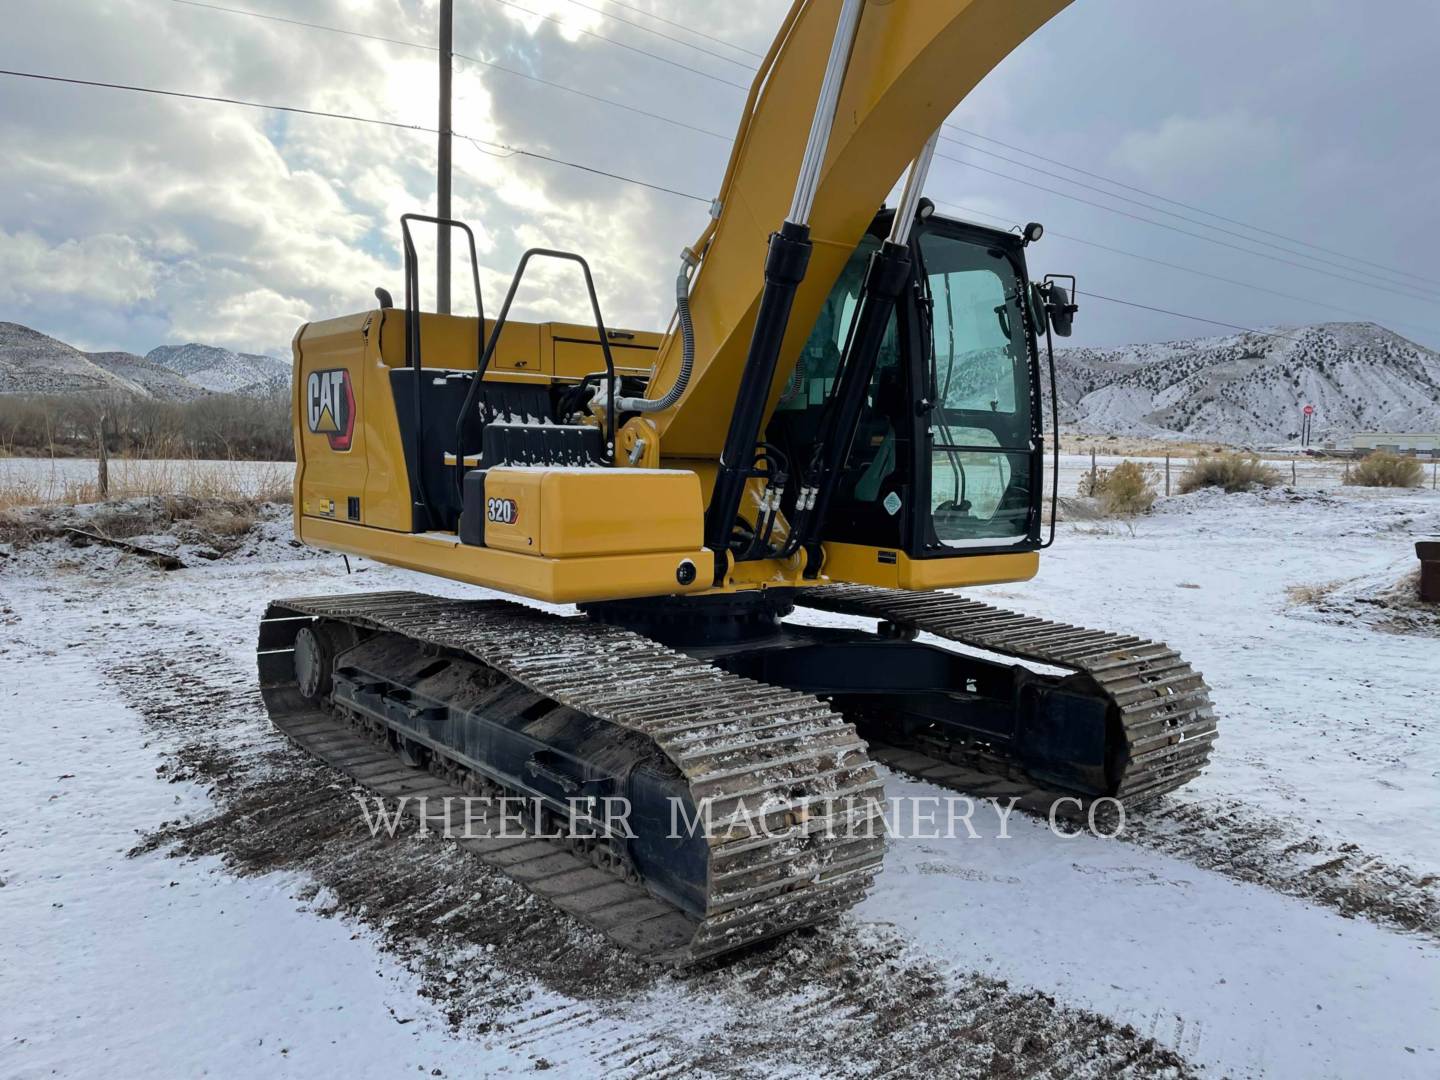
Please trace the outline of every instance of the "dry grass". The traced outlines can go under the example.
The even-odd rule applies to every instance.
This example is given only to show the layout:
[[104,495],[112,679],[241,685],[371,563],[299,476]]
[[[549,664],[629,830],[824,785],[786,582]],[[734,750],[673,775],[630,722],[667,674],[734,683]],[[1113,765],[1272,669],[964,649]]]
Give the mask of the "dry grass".
[[74,471],[53,470],[48,476],[18,470],[0,471],[0,542],[22,546],[63,534],[70,527],[90,528],[115,539],[168,533],[224,551],[236,546],[254,528],[266,504],[291,501],[292,467],[278,462],[257,467],[253,463],[140,461],[111,461],[109,497],[102,500],[96,479],[75,479]]
[[1224,452],[1198,457],[1179,478],[1178,490],[1182,495],[1208,487],[1218,487],[1229,493],[1242,492],[1256,486],[1272,487],[1281,482],[1281,474],[1255,455],[1235,452]]
[[1286,587],[1287,597],[1292,604],[1304,606],[1315,604],[1323,600],[1337,589],[1343,582],[1337,581],[1318,584],[1299,584]]
[[264,516],[267,503],[251,498],[214,499],[183,495],[137,497],[80,507],[56,503],[0,510],[0,542],[20,549],[48,539],[67,536],[73,528],[120,540],[169,534],[183,542],[207,546],[220,554],[237,548]]
[[42,486],[32,478],[22,477],[0,477],[0,513],[21,507],[39,505],[48,501],[46,492]]
[[1156,498],[1158,473],[1154,466],[1126,459],[1112,468],[1084,474],[1078,488],[1078,495],[1092,500],[1101,517],[1132,517],[1149,511]]
[[248,534],[258,521],[258,504],[232,505],[206,507],[192,519],[197,530],[204,534],[229,540],[233,540]]
[[1352,486],[1407,488],[1421,487],[1424,481],[1424,468],[1421,462],[1412,457],[1404,456],[1385,451],[1375,451],[1350,467],[1342,483]]
[[1211,442],[1204,442],[1062,432],[1061,439],[1061,454],[1085,455],[1093,452],[1102,456],[1130,456],[1163,458],[1168,455],[1176,458],[1191,457],[1216,450],[1224,450]]
[[[111,460],[110,466],[109,500],[174,497],[228,503],[287,503],[291,500],[292,467],[279,463],[268,463],[257,468],[249,463]],[[47,477],[21,472],[0,472],[0,511],[36,506],[62,506],[102,502],[97,479],[80,480],[54,471]]]

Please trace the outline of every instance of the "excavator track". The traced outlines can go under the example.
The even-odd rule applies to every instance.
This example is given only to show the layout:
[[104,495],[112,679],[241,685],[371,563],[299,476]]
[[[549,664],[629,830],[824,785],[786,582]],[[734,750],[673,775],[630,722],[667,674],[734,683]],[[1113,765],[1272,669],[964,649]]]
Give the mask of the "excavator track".
[[[880,620],[903,630],[928,634],[985,651],[1084,673],[1094,682],[1090,692],[1107,698],[1124,743],[1110,796],[1131,807],[1174,790],[1194,779],[1207,764],[1218,729],[1204,679],[1174,650],[1161,642],[1044,620],[983,604],[953,593],[900,591],[867,586],[836,585],[798,591],[795,599],[798,606]],[[961,746],[923,734],[904,742],[873,746],[872,757],[893,768],[945,785],[989,797],[1016,797],[1025,808],[1047,812],[1057,796],[1071,794],[1028,776],[996,746]]]
[[276,600],[262,619],[258,651],[262,692],[273,723],[304,749],[348,774],[378,795],[426,797],[426,807],[475,792],[476,761],[434,745],[428,773],[398,756],[393,735],[376,746],[373,721],[353,715],[335,701],[306,696],[296,678],[296,640],[304,627],[340,626],[356,640],[399,634],[415,652],[461,657],[494,673],[502,691],[522,693],[615,726],[626,740],[652,746],[679,771],[695,807],[710,806],[704,832],[703,910],[691,912],[653,892],[630,866],[599,865],[570,839],[493,835],[494,817],[473,815],[460,844],[540,896],[644,959],[680,965],[715,956],[832,916],[860,901],[872,882],[883,857],[882,789],[863,742],[850,724],[815,697],[735,676],[630,632],[581,618],[557,616],[504,601],[465,601],[400,592]]

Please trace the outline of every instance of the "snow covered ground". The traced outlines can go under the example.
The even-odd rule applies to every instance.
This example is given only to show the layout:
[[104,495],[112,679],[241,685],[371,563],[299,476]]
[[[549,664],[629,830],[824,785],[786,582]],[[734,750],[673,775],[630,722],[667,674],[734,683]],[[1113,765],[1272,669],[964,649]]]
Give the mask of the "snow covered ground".
[[[266,726],[252,684],[251,634],[267,597],[395,587],[476,594],[401,571],[294,550],[275,526],[236,556],[165,575],[111,549],[44,545],[0,557],[0,696],[6,745],[0,756],[0,1076],[462,1076],[550,1071],[550,1075],[907,1075],[1040,1074],[1007,1058],[1003,1017],[1042,1038],[1048,1075],[1110,1075],[1133,1049],[1130,1074],[1295,1077],[1440,1075],[1440,820],[1440,731],[1434,630],[1395,634],[1310,601],[1335,582],[1398,580],[1414,568],[1413,540],[1440,534],[1440,494],[1345,489],[1171,498],[1134,523],[1066,522],[1037,579],[975,594],[1030,613],[1151,635],[1177,646],[1210,680],[1223,734],[1208,773],[1138,821],[1131,840],[1055,835],[1039,820],[1012,816],[1007,839],[895,839],[872,896],[834,926],[697,974],[650,973],[519,892],[418,840],[354,847],[335,865],[300,850],[257,857],[243,837],[266,817],[252,800],[267,781],[317,785],[316,774]],[[457,877],[486,913],[461,937],[414,929],[385,895],[412,870],[429,888]],[[896,775],[888,793],[920,799],[948,792]],[[1184,1062],[1136,1049],[1150,1035]]]

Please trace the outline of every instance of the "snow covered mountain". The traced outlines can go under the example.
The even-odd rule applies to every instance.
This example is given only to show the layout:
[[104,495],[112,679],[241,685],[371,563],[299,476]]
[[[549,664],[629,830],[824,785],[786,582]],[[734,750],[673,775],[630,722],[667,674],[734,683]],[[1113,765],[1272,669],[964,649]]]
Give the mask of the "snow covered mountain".
[[220,393],[263,394],[280,385],[288,384],[291,367],[290,362],[264,355],[233,352],[219,347],[191,343],[179,346],[162,346],[152,350],[145,357],[146,361],[181,375],[189,382],[203,389]]
[[[1081,432],[1250,444],[1273,444],[1297,438],[1303,404],[1314,405],[1312,440],[1327,441],[1361,431],[1440,431],[1440,354],[1371,323],[1329,323],[1312,326],[1275,328],[1220,337],[1098,348],[1069,348],[1056,351],[1062,428]],[[121,352],[83,353],[60,341],[19,324],[0,322],[0,393],[116,392],[165,400],[186,400],[209,393],[264,394],[289,387],[290,363],[286,360],[199,344],[159,347],[143,357]],[[961,371],[983,382],[989,369],[978,363]]]
[[39,394],[81,392],[123,393],[149,396],[141,385],[96,363],[80,351],[56,339],[19,324],[0,321],[0,393],[28,393]]
[[1312,441],[1340,438],[1358,431],[1440,431],[1440,355],[1372,323],[1329,323],[1303,327],[1282,327],[1221,337],[1104,348],[1071,348],[1056,351],[1061,427],[1095,433],[1168,438],[1191,438],[1245,444],[1286,442],[1299,436],[1302,406],[1313,404]]
[[114,350],[87,354],[55,338],[17,323],[0,322],[0,394],[115,393],[167,401],[186,401],[212,393],[232,393],[261,397],[277,390],[289,390],[291,362],[264,355],[237,353],[221,348],[199,344],[159,347],[144,357]]
[[86,354],[92,362],[109,372],[139,385],[149,397],[165,401],[186,401],[205,396],[207,391],[179,374],[132,353],[113,351]]

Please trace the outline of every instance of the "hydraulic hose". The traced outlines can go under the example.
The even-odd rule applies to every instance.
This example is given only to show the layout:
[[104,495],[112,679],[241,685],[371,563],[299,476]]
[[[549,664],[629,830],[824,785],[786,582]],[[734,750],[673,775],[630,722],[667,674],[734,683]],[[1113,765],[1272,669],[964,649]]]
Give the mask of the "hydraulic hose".
[[697,264],[693,254],[687,249],[682,258],[682,264],[676,279],[676,315],[682,342],[682,357],[680,371],[674,383],[666,393],[658,398],[644,398],[620,397],[616,403],[617,411],[646,413],[663,411],[676,404],[687,388],[693,369],[695,354],[694,329],[690,311],[689,278],[690,271]]

